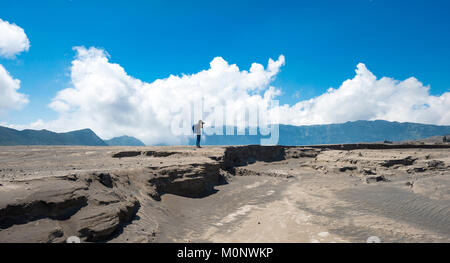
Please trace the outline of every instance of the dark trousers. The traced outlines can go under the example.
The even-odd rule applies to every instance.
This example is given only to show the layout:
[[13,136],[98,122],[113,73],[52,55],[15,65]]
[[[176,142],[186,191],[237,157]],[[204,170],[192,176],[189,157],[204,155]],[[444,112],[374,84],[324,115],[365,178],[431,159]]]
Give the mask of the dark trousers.
[[201,135],[197,135],[197,139],[196,144],[197,147],[200,147]]

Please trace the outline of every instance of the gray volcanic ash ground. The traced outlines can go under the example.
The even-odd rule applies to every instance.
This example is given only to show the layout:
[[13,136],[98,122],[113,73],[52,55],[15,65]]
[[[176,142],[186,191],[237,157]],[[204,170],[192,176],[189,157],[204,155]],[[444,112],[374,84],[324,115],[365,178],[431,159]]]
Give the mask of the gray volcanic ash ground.
[[450,242],[450,148],[429,148],[425,145],[379,147],[375,144],[369,147],[363,145],[307,147],[262,146],[206,147],[199,149],[187,146],[145,147],[21,146],[0,148],[0,242],[65,242],[69,236],[79,236],[83,242],[365,242],[369,236],[377,236],[384,242]]

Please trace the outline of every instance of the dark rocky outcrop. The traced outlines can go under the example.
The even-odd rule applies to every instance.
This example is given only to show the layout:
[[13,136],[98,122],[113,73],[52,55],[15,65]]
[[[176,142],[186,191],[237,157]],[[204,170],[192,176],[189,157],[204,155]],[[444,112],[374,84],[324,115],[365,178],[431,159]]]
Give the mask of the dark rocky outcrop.
[[111,156],[115,158],[130,157],[142,156],[161,157],[165,157],[176,154],[180,154],[178,152],[174,152],[158,151],[124,151],[116,153],[115,153]]
[[87,200],[85,196],[78,196],[60,200],[31,200],[28,202],[19,202],[15,204],[10,204],[0,209],[0,228],[3,229],[7,228],[15,224],[25,224],[25,223],[43,218],[47,218],[59,220],[68,219],[82,207],[87,205]]
[[414,164],[414,162],[418,159],[415,159],[410,156],[408,156],[408,157],[400,159],[395,159],[387,160],[380,164],[382,166],[386,167],[390,167],[396,165],[402,165],[406,166]]
[[76,221],[78,226],[78,236],[88,242],[94,242],[107,240],[124,225],[131,221],[138,210],[140,205],[137,200],[115,203],[105,206],[101,206],[94,209],[86,209],[86,211],[82,211],[74,216],[73,221]]
[[[0,193],[0,242],[10,241],[31,242],[64,242],[67,237],[72,235],[80,237],[83,241],[102,241],[107,240],[124,225],[130,222],[139,209],[139,201],[122,189],[114,187],[112,175],[108,173],[80,173],[82,174],[46,178],[24,181],[8,184],[8,188],[15,191],[5,190]],[[11,239],[11,233],[26,233],[33,232],[34,236],[19,235]],[[39,224],[40,230],[35,227]]]
[[357,167],[353,166],[346,166],[339,168],[340,173],[341,172],[352,171],[357,169]]
[[152,171],[153,176],[149,181],[150,184],[156,188],[152,196],[154,199],[159,200],[161,195],[168,193],[188,197],[198,198],[206,196],[214,192],[214,186],[225,183],[226,182],[222,175],[219,164],[203,163],[205,164],[191,165],[183,165],[159,168],[159,169]]
[[280,161],[285,159],[285,147],[281,146],[268,146],[250,145],[248,146],[243,146],[227,147],[224,153],[222,164],[222,166],[225,170],[232,171],[234,167],[238,166],[242,166],[259,161],[269,162],[276,161]]
[[157,157],[165,157],[170,156],[176,154],[177,154],[177,152],[173,152],[159,151],[148,151],[144,152],[144,155],[148,156]]
[[123,152],[119,152],[112,155],[113,158],[132,157],[135,157],[143,154],[142,153],[141,151],[121,151]]
[[443,161],[437,160],[432,160],[426,163],[428,169],[436,169],[445,168],[445,163]]
[[371,176],[366,178],[366,182],[368,183],[375,182],[389,182],[389,179],[388,179],[381,175],[382,176]]

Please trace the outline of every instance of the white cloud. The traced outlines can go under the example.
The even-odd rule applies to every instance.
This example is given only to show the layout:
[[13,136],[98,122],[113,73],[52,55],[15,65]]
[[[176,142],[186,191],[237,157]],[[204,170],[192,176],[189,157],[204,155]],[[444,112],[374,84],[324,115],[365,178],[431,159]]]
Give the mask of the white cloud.
[[450,125],[450,91],[438,96],[429,95],[429,86],[425,86],[414,77],[401,81],[386,77],[379,79],[368,70],[364,64],[357,64],[356,75],[353,79],[345,80],[338,89],[329,89],[326,93],[312,99],[301,101],[293,106],[284,105],[281,109],[281,122],[297,125],[314,124],[340,123],[348,121],[361,120],[372,120],[381,119],[390,121],[411,122],[446,125]]
[[23,29],[15,24],[11,24],[7,21],[0,19],[0,56],[8,58],[14,58],[18,54],[23,51],[28,51],[29,47],[30,47],[30,43]]
[[10,75],[0,63],[0,115],[2,115],[9,110],[14,109],[20,109],[24,104],[28,103],[28,99],[27,99],[26,95],[16,92],[20,87],[20,80],[16,79],[13,79]]
[[[206,111],[210,111],[211,106],[230,103],[232,107],[226,110],[228,115],[236,114],[252,104],[266,109],[272,100],[282,92],[270,85],[284,64],[284,57],[280,56],[275,62],[270,58],[267,67],[254,63],[248,71],[239,69],[237,65],[230,64],[220,57],[214,58],[210,64],[210,68],[191,75],[171,76],[148,83],[129,76],[121,66],[109,61],[109,56],[104,50],[93,48],[75,47],[76,56],[72,63],[71,72],[72,88],[63,89],[54,98],[49,106],[59,113],[59,118],[49,122],[34,122],[32,126],[57,131],[66,131],[85,128],[91,128],[101,137],[105,139],[126,134],[140,139],[149,144],[157,144],[161,143],[176,144],[186,143],[185,138],[172,134],[171,123],[177,116],[178,107],[204,99]],[[285,105],[277,107],[280,123],[298,125],[336,123],[358,120],[369,120],[382,119],[392,121],[403,121],[446,125],[450,125],[450,93],[446,92],[440,96],[429,95],[429,88],[413,77],[402,81],[386,77],[379,79],[370,72],[364,64],[358,64],[355,77],[344,81],[338,89],[330,89],[324,94],[309,100],[300,101],[293,106]],[[206,116],[206,122],[213,114]]]
[[46,129],[46,127],[49,125],[42,120],[43,119],[38,119],[37,121],[27,124],[12,124],[5,122],[0,122],[0,126],[8,127],[14,129],[20,130],[29,129],[39,130]]
[[[0,57],[14,58],[16,54],[29,49],[29,41],[22,28],[1,19],[0,20]],[[0,115],[5,114],[8,110],[15,109],[19,109],[28,102],[27,96],[16,91],[20,88],[20,80],[12,78],[8,71],[0,63]]]
[[214,58],[210,64],[210,68],[192,75],[172,76],[147,83],[129,76],[120,65],[109,62],[109,57],[105,51],[95,48],[75,47],[77,54],[75,59],[72,63],[71,72],[72,88],[61,90],[53,100],[49,106],[60,113],[60,117],[56,120],[46,124],[49,129],[61,131],[90,127],[103,138],[108,138],[125,134],[137,137],[148,144],[165,143],[173,144],[186,142],[182,138],[171,134],[171,122],[179,106],[204,100],[206,109],[213,105],[230,101],[232,104],[231,111],[236,112],[250,104],[267,105],[278,91],[268,85],[284,63],[284,57],[280,56],[277,61],[269,60],[266,70],[261,64],[253,63],[249,71],[241,70],[235,65],[230,65],[221,57]]

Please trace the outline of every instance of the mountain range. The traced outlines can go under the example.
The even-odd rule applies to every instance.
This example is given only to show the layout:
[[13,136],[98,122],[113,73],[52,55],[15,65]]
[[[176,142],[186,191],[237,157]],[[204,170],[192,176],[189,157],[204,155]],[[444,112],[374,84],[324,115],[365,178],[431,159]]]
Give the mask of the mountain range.
[[133,137],[127,136],[119,136],[121,137],[116,137],[109,140],[104,140],[105,143],[109,146],[145,146],[145,144],[141,141]]
[[[381,120],[373,121],[356,121],[339,124],[313,125],[303,126],[279,125],[279,139],[278,144],[283,145],[305,145],[368,142],[399,141],[416,140],[433,136],[441,136],[450,134],[450,126],[442,126],[425,124],[392,122]],[[250,136],[247,128],[244,135],[235,135],[227,136],[213,135],[209,136],[205,135],[202,144],[207,145],[239,145],[260,144],[261,138],[267,138],[271,136],[262,136],[259,131],[257,135]],[[195,145],[195,140],[193,137],[188,144]],[[225,134],[225,127],[222,133]],[[234,129],[236,134],[238,130]]]
[[[278,144],[283,145],[303,145],[369,142],[398,141],[406,141],[417,140],[434,136],[442,136],[450,134],[450,126],[446,126],[412,123],[402,123],[377,120],[375,121],[356,121],[339,124],[314,125],[304,126],[279,125],[279,139]],[[5,127],[0,126],[0,145],[10,146],[15,145],[75,145],[98,146],[144,146],[145,144],[134,137],[124,136],[113,138],[109,140],[103,140],[90,129],[86,129],[62,133],[57,133],[46,130],[32,130],[28,129],[20,131]],[[261,138],[267,138],[270,136],[263,136],[258,131],[257,135],[249,135],[249,130],[245,129],[245,135],[234,135],[227,136],[219,135],[203,136],[202,141],[202,145],[239,145],[260,144]],[[195,139],[193,134],[189,140],[189,145],[195,145]],[[237,130],[234,126],[234,133],[236,134]],[[225,126],[222,131],[225,135]]]
[[32,130],[28,129],[20,131],[13,129],[5,127],[0,126],[0,145],[72,145],[101,146],[106,146],[108,145],[91,130],[87,129],[73,131],[65,133],[57,133],[46,130]]
[[6,146],[23,145],[73,145],[96,146],[144,146],[144,143],[133,137],[124,136],[113,138],[109,140],[103,140],[90,129],[86,129],[62,133],[57,133],[46,130],[32,130],[28,129],[20,131],[5,127],[0,126],[0,145]]

